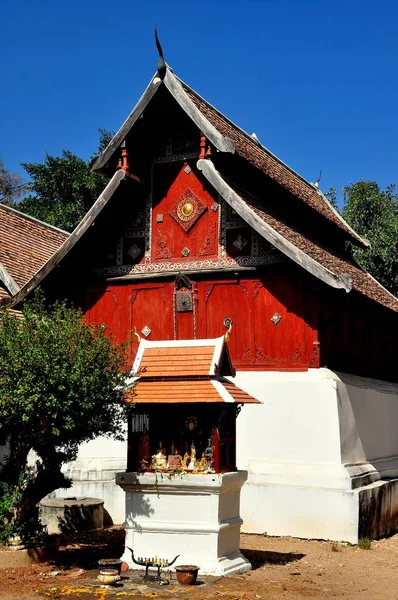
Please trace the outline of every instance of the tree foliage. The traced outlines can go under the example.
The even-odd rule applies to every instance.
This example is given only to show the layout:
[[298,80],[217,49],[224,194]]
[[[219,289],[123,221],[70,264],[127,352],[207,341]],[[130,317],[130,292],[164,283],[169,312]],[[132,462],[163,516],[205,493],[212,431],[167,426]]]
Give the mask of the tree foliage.
[[17,522],[24,522],[41,499],[50,492],[60,487],[68,487],[70,483],[61,472],[62,465],[76,457],[79,444],[101,435],[120,437],[124,417],[122,409],[122,387],[126,380],[124,348],[113,344],[99,328],[86,325],[81,312],[60,302],[46,309],[42,298],[38,297],[23,306],[23,320],[6,311],[2,319],[0,329],[0,424],[7,431],[10,441],[10,454],[7,465],[3,469],[2,478],[14,487],[24,472],[29,451],[34,450],[38,456],[37,469],[24,488],[18,507]]
[[[88,162],[69,151],[64,150],[61,156],[55,157],[47,154],[44,163],[22,163],[31,180],[30,187],[31,193],[20,202],[17,207],[20,211],[67,231],[72,231],[78,224],[96,200],[108,182],[107,178],[97,173],[92,172]],[[113,133],[103,129],[99,129],[100,138],[98,151],[102,151],[113,137]]]
[[[357,262],[362,266],[391,292],[398,296],[398,196],[395,192],[395,185],[390,185],[383,191],[375,181],[366,181],[362,180],[343,188],[343,205],[341,211],[342,216],[357,233],[368,240],[371,245],[371,249],[362,249],[352,246],[352,253]],[[328,200],[336,199],[336,191],[332,189]]]
[[10,171],[5,168],[2,158],[0,156],[0,202],[4,204],[13,206],[18,199],[28,190],[28,184],[24,183],[22,177],[17,174]]

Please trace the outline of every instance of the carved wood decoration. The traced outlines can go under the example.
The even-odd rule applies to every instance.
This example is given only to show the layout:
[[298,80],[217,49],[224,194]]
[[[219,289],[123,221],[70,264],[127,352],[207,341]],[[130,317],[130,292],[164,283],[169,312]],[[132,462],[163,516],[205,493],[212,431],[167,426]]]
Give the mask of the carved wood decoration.
[[[181,273],[171,282],[119,285],[109,286],[105,289],[92,289],[88,295],[86,315],[90,323],[106,325],[106,334],[119,342],[130,340],[133,327],[141,334],[151,340],[168,339],[186,339],[219,337],[225,330],[223,322],[228,315],[233,321],[233,329],[228,343],[234,365],[239,369],[259,368],[274,369],[305,368],[319,364],[319,344],[316,332],[303,315],[303,303],[300,284],[294,277],[270,276],[260,279],[196,281]],[[270,319],[276,312],[282,317],[276,326]],[[131,359],[135,354],[138,345],[133,343],[130,349]]]
[[[170,259],[170,264],[177,263],[174,267],[180,270],[180,264],[191,264],[201,256],[217,258],[218,244],[218,227],[219,215],[209,209],[215,200],[208,191],[204,189],[195,169],[187,163],[169,163],[165,164],[154,165],[154,171],[157,175],[154,179],[152,222],[152,239],[155,244],[161,238],[169,251],[168,255],[160,256],[159,252],[152,252],[152,259]],[[157,216],[163,214],[163,221],[159,222]]]
[[276,251],[242,220],[240,216],[207,185],[203,185],[203,179],[196,166],[196,161],[189,162],[180,160],[175,162],[156,162],[152,164],[152,187],[147,197],[128,199],[125,218],[120,222],[117,242],[99,255],[101,261],[95,269],[96,274],[101,276],[120,276],[132,274],[190,270],[207,270],[271,264],[285,261],[283,256]]

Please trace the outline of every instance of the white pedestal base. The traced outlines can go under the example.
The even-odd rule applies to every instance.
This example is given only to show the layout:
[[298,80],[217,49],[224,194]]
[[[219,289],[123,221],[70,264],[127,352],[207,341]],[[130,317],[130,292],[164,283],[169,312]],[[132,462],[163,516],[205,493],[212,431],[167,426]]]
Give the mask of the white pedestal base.
[[126,493],[126,520],[124,524],[126,532],[126,548],[122,558],[131,567],[137,568],[132,561],[131,554],[127,547],[133,548],[135,557],[152,558],[156,556],[171,561],[176,555],[180,555],[175,564],[194,564],[198,566],[201,574],[216,575],[226,575],[248,571],[252,566],[239,551],[239,540],[242,521],[239,515],[240,499],[240,490],[247,478],[247,471],[240,471],[223,474],[170,476],[148,473],[117,473],[116,482]]

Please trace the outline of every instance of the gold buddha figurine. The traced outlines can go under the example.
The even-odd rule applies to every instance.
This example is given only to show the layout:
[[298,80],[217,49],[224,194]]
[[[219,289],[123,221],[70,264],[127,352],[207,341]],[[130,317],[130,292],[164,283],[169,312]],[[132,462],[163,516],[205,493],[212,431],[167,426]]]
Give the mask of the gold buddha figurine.
[[196,470],[198,462],[196,458],[196,449],[192,441],[191,448],[190,461],[188,465],[188,470]]
[[187,452],[186,451],[182,459],[181,460],[181,469],[185,470],[186,468],[187,470],[188,463],[190,458]]
[[163,469],[167,468],[167,458],[163,447],[162,442],[160,442],[158,452],[154,455],[152,455],[152,468],[158,468]]
[[198,469],[199,471],[203,471],[207,469],[207,460],[204,453],[203,451],[202,456],[198,463]]

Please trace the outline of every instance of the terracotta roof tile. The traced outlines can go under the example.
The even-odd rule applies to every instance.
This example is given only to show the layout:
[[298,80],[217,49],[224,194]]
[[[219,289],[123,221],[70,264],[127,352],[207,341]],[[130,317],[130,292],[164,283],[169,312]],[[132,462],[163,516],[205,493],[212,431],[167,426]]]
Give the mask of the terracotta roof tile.
[[220,380],[220,382],[228,393],[231,395],[235,402],[248,404],[249,403],[255,404],[259,404],[260,402],[252,396],[244,391],[238,387],[233,383],[227,380]]
[[34,276],[38,270],[53,254],[67,238],[69,234],[8,207],[0,204],[0,261],[17,284],[21,287]]
[[[226,380],[220,380],[211,378],[202,380],[186,378],[179,380],[165,379],[161,381],[156,380],[152,381],[139,380],[135,386],[126,391],[125,398],[127,402],[136,403],[213,403],[226,402],[225,396],[231,395],[230,400],[239,403],[259,403],[259,401],[239,388],[234,384]],[[216,384],[220,384],[225,391],[221,394]]]
[[196,346],[194,347],[176,347],[146,348],[140,363],[140,373],[141,378],[150,377],[179,376],[197,376],[208,375],[212,366],[214,351],[214,346]]
[[182,81],[180,80],[188,96],[200,111],[219,132],[228,137],[233,141],[237,153],[301,200],[343,230],[353,242],[367,248],[367,246],[363,239],[338,215],[320,192],[314,186],[299,175],[264,147],[257,144],[251,137],[214,108]]
[[339,254],[335,251],[320,245],[319,242],[315,242],[296,230],[286,223],[256,206],[249,200],[243,196],[245,194],[237,190],[237,192],[254,211],[267,223],[277,231],[285,238],[312,258],[331,271],[341,275],[346,274],[351,278],[353,289],[374,301],[394,311],[398,312],[398,299],[389,292],[376,280],[356,263],[347,256]]
[[127,401],[131,402],[146,403],[169,403],[220,402],[224,401],[209,379],[205,380],[185,379],[186,380],[172,381],[168,380],[160,381],[147,381],[143,380],[138,382],[133,392],[127,391],[125,396]]

